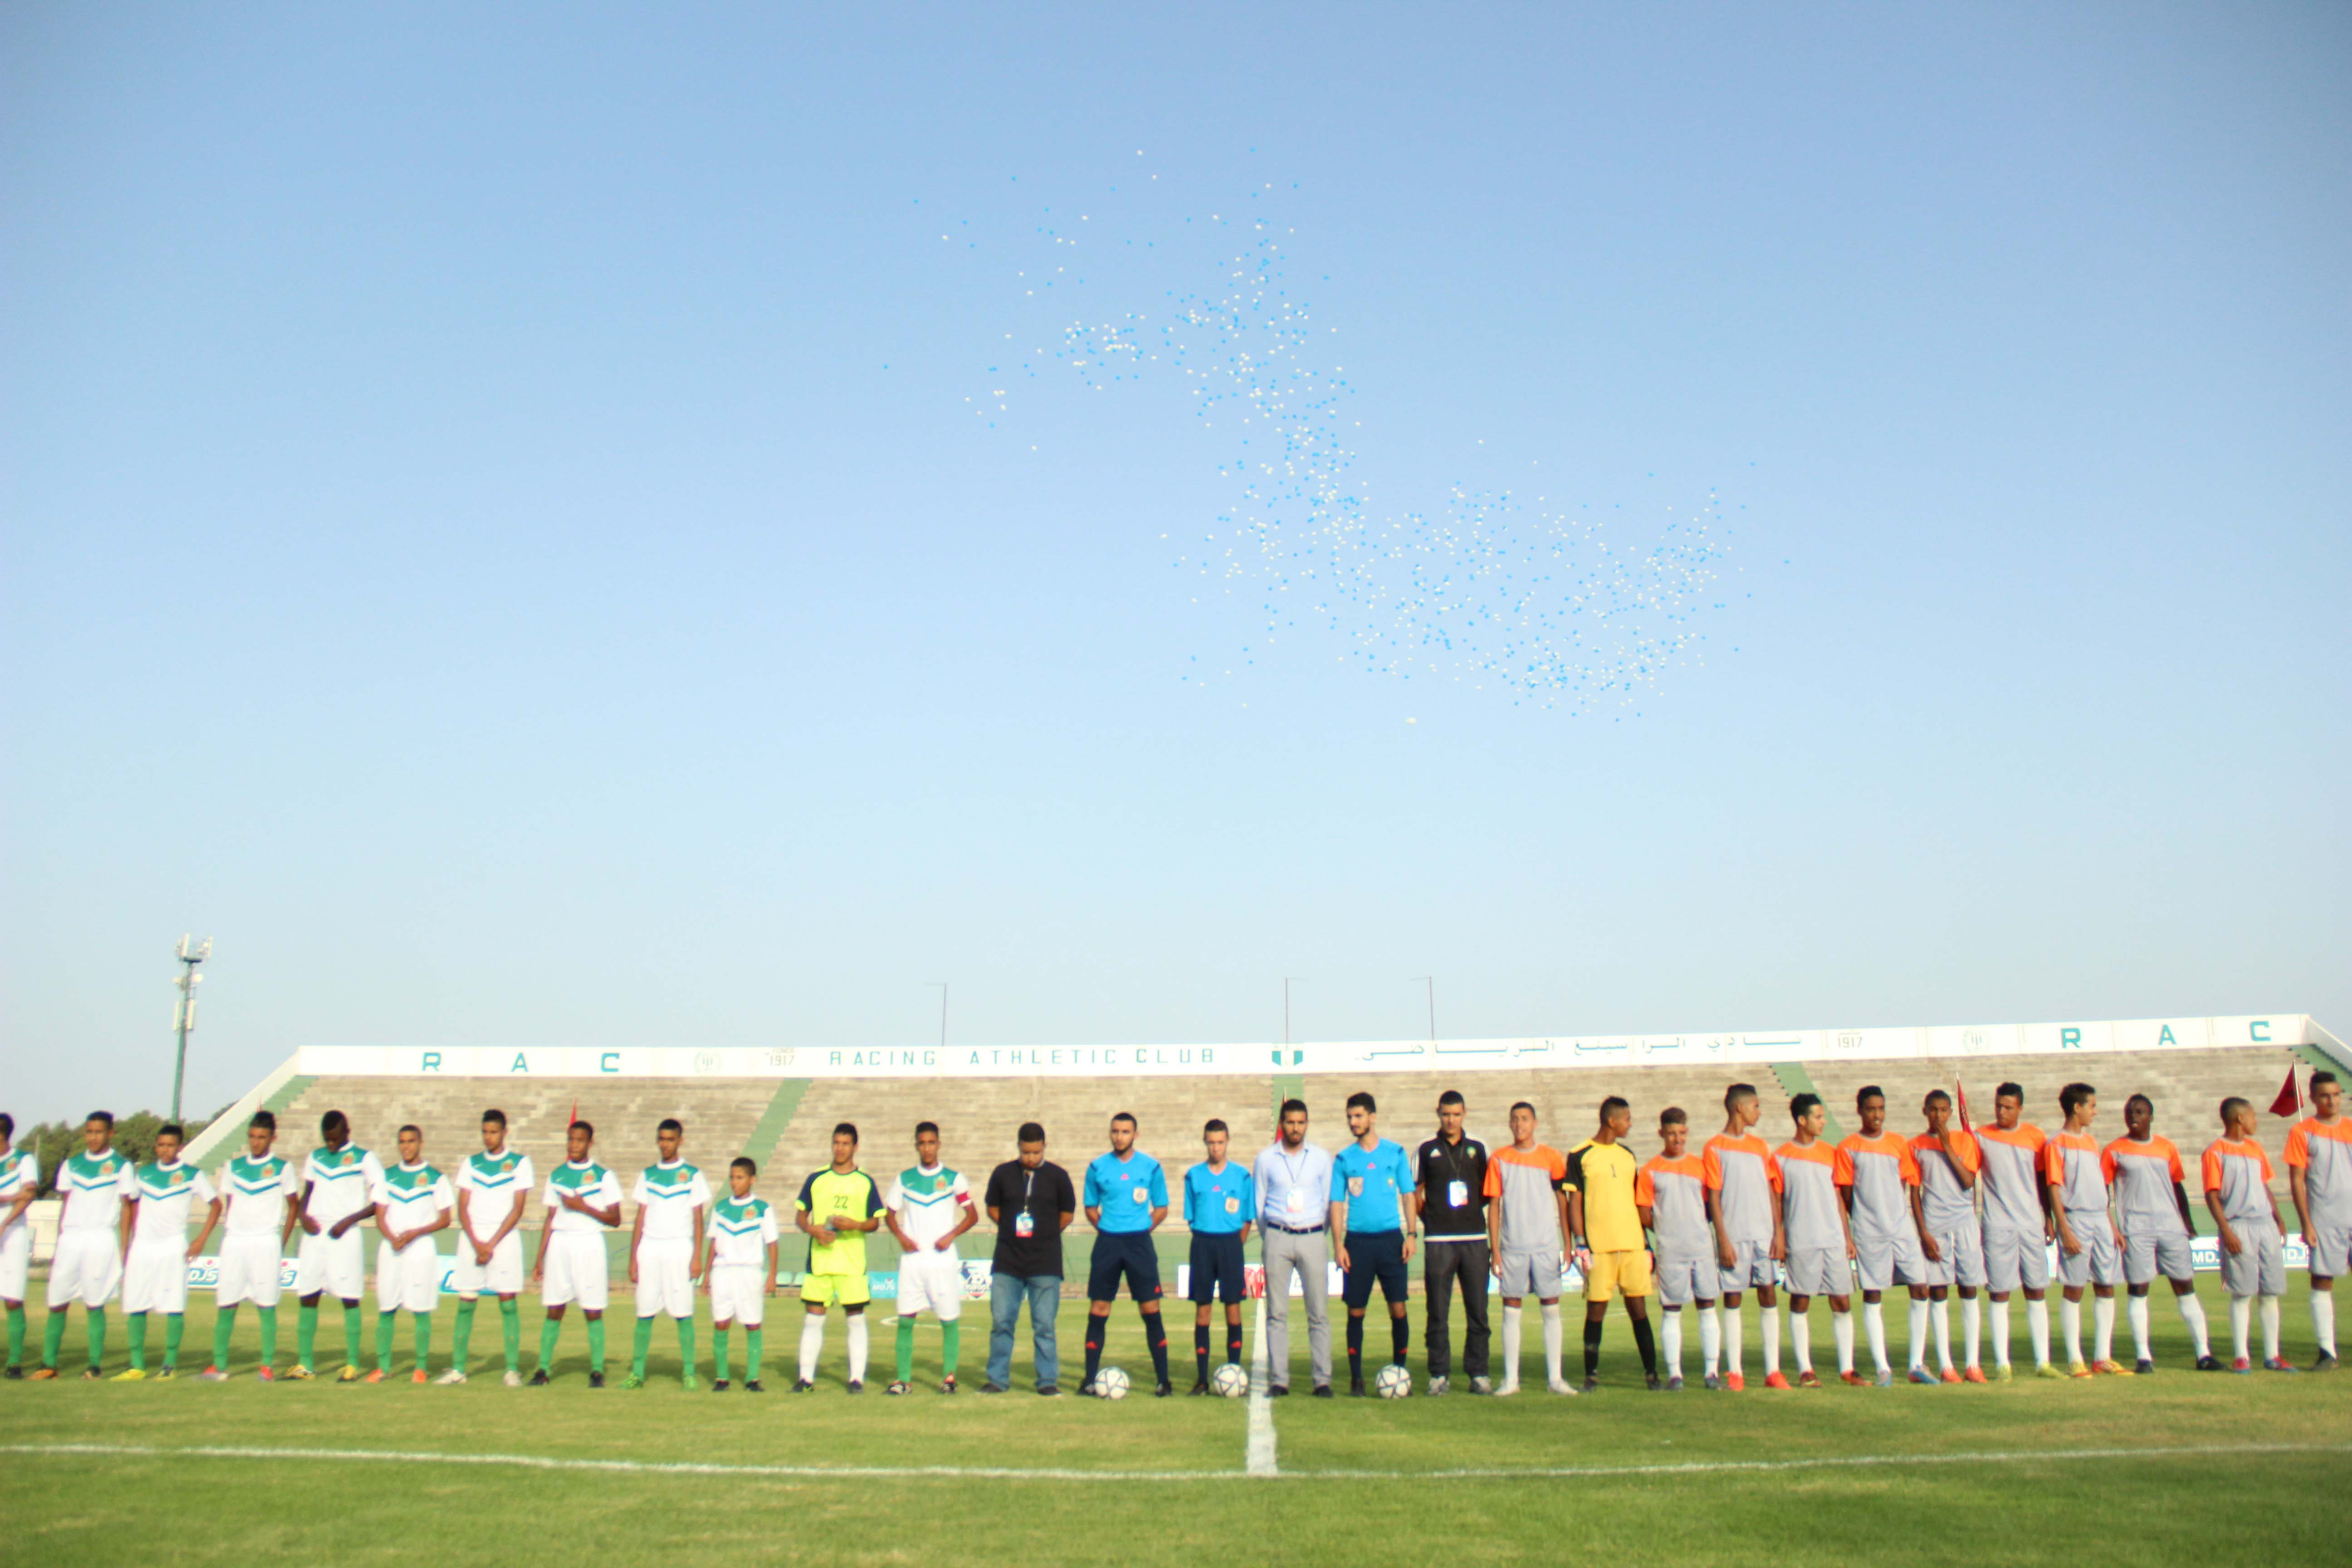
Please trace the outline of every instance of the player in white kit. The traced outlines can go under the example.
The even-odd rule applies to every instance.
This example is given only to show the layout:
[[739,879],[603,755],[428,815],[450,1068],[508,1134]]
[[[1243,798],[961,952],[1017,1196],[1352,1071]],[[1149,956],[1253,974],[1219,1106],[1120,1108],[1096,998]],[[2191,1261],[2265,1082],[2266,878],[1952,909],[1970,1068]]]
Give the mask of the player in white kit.
[[730,1329],[739,1321],[747,1329],[745,1392],[764,1393],[761,1376],[763,1353],[764,1300],[775,1292],[781,1227],[772,1205],[752,1193],[759,1168],[749,1157],[737,1157],[730,1165],[730,1195],[712,1209],[704,1282],[713,1302],[714,1393],[729,1388]]
[[6,1379],[17,1380],[23,1377],[22,1359],[26,1331],[26,1309],[32,1237],[26,1214],[37,1193],[40,1179],[37,1154],[13,1148],[14,1118],[0,1112],[0,1306],[5,1306],[7,1326]]
[[2023,1090],[2016,1082],[2002,1082],[1996,1089],[1994,1123],[1976,1129],[1981,1168],[1979,1180],[1996,1382],[2011,1379],[2010,1307],[2011,1295],[2022,1289],[2036,1376],[2063,1378],[2050,1362],[2047,1301],[2049,1224],[2047,1190],[2040,1175],[2046,1141],[2039,1129],[2022,1120]]
[[[2098,1106],[2095,1087],[2078,1082],[2063,1087],[2059,1100],[2066,1119],[2061,1132],[2048,1140],[2042,1158],[2053,1220],[2060,1247],[2061,1328],[2068,1350],[2070,1376],[2085,1379],[2095,1374],[2133,1375],[2111,1358],[2116,1287],[2123,1279],[2123,1236],[2110,1212],[2111,1196],[2101,1151],[2089,1131]],[[2081,1343],[2080,1304],[2085,1285],[2094,1289],[2095,1342],[2093,1358],[2086,1363]]]
[[[2313,1372],[2334,1372],[2337,1365],[2334,1280],[2352,1271],[2352,1119],[2342,1115],[2343,1096],[2338,1079],[2330,1071],[2314,1072],[2307,1086],[2314,1113],[2290,1131],[2284,1156],[2289,1171],[2291,1196],[2309,1250],[2310,1308],[2317,1345]],[[5,1180],[0,1180],[0,1194],[5,1194]]]
[[523,1248],[519,1228],[536,1176],[530,1157],[508,1146],[508,1120],[501,1109],[484,1111],[480,1130],[483,1149],[470,1155],[457,1173],[456,1191],[458,1237],[452,1269],[452,1288],[458,1299],[453,1331],[453,1363],[436,1382],[444,1385],[467,1382],[470,1338],[479,1296],[487,1291],[497,1298],[500,1310],[506,1387],[520,1387],[520,1335],[518,1298],[524,1280]]
[[85,1308],[89,1358],[85,1379],[97,1379],[102,1361],[106,1331],[105,1307],[119,1287],[130,1224],[129,1205],[135,1193],[131,1162],[111,1147],[114,1117],[102,1110],[87,1117],[82,1131],[84,1147],[59,1166],[54,1182],[64,1204],[48,1283],[42,1365],[31,1375],[36,1379],[55,1379],[69,1306],[79,1300]]
[[305,1158],[299,1224],[303,1236],[297,1256],[298,1364],[289,1374],[298,1381],[314,1378],[320,1299],[331,1292],[343,1306],[346,1359],[337,1381],[361,1382],[362,1313],[366,1262],[361,1226],[374,1215],[374,1195],[383,1180],[383,1167],[374,1153],[353,1143],[347,1116],[332,1109],[320,1118],[321,1144]]
[[432,1315],[439,1298],[442,1263],[434,1236],[449,1226],[456,1201],[449,1179],[423,1159],[423,1134],[414,1124],[402,1126],[397,1136],[398,1164],[386,1169],[373,1195],[377,1226],[383,1238],[378,1249],[375,1288],[379,1309],[375,1340],[376,1367],[364,1381],[379,1384],[389,1376],[399,1310],[409,1310],[414,1323],[415,1363],[411,1382],[426,1383],[432,1335]]
[[[1987,1382],[1979,1363],[1980,1323],[1978,1292],[1988,1280],[1976,1196],[1983,1162],[1973,1135],[1953,1122],[1951,1097],[1940,1089],[1930,1091],[1922,1103],[1927,1130],[1910,1140],[1922,1181],[1914,1193],[1915,1214],[1928,1279],[1929,1314],[1943,1384]],[[1948,1297],[1957,1289],[1962,1303],[1965,1373],[1955,1367],[1951,1349]]]
[[1688,1152],[1688,1118],[1680,1107],[1668,1107],[1660,1116],[1661,1155],[1644,1164],[1637,1174],[1635,1197],[1643,1225],[1651,1231],[1657,1291],[1664,1312],[1661,1350],[1667,1374],[1665,1391],[1679,1392],[1685,1387],[1681,1354],[1685,1308],[1695,1306],[1704,1353],[1719,1356],[1716,1307],[1719,1269],[1714,1233],[1708,1221],[1703,1160]]
[[897,1278],[897,1378],[885,1392],[897,1396],[908,1393],[911,1383],[915,1315],[928,1309],[941,1325],[943,1339],[942,1394],[955,1393],[963,1283],[956,1240],[979,1221],[965,1176],[942,1165],[938,1125],[926,1120],[914,1130],[919,1165],[899,1173],[885,1202],[885,1218],[902,1249]]
[[1827,1110],[1819,1095],[1807,1091],[1792,1097],[1789,1108],[1794,1127],[1792,1138],[1773,1152],[1780,1175],[1790,1299],[1790,1330],[1802,1389],[1822,1386],[1811,1364],[1809,1307],[1816,1296],[1828,1300],[1839,1375],[1843,1384],[1859,1387],[1864,1382],[1854,1368],[1854,1327],[1851,1309],[1856,1252],[1838,1181],[1835,1149],[1822,1138],[1827,1124]]
[[[132,1234],[125,1262],[123,1300],[131,1365],[113,1381],[138,1381],[145,1379],[148,1315],[158,1310],[167,1315],[163,1357],[157,1377],[167,1380],[177,1375],[178,1354],[184,1326],[188,1263],[199,1254],[221,1216],[222,1205],[206,1175],[179,1160],[184,1131],[175,1123],[163,1125],[156,1134],[153,1163],[135,1168]],[[206,1208],[202,1231],[193,1244],[186,1235],[191,1210],[199,1203]]]
[[1780,1263],[1787,1254],[1780,1208],[1780,1176],[1767,1142],[1754,1131],[1761,1114],[1760,1098],[1752,1085],[1737,1082],[1727,1088],[1724,1101],[1727,1120],[1723,1132],[1706,1141],[1702,1156],[1710,1216],[1717,1232],[1719,1267],[1722,1374],[1714,1357],[1706,1362],[1707,1388],[1743,1392],[1741,1303],[1743,1292],[1752,1288],[1757,1295],[1766,1387],[1785,1390],[1790,1386],[1779,1370],[1780,1332],[1776,1294]]
[[249,1300],[255,1305],[260,1322],[261,1357],[257,1377],[272,1382],[284,1247],[298,1221],[299,1194],[292,1163],[272,1152],[278,1129],[273,1112],[257,1110],[248,1123],[247,1150],[221,1168],[220,1192],[226,1206],[226,1226],[217,1263],[213,1362],[200,1376],[205,1382],[226,1380],[229,1350],[238,1306]]
[[2248,1374],[2250,1320],[2258,1299],[2264,1346],[2263,1368],[2279,1373],[2300,1371],[2283,1358],[2280,1349],[2281,1302],[2285,1288],[2282,1225],[2269,1184],[2273,1174],[2266,1154],[2255,1138],[2256,1113],[2248,1100],[2231,1096],[2220,1105],[2223,1136],[2205,1151],[2200,1166],[2208,1207],[2216,1223],[2222,1247],[2221,1273],[2231,1299],[2234,1373]]
[[551,1172],[541,1200],[547,1212],[532,1277],[542,1285],[543,1320],[538,1363],[529,1385],[547,1386],[566,1307],[577,1303],[588,1328],[591,1389],[604,1387],[605,1334],[604,1317],[608,1293],[608,1269],[604,1233],[618,1227],[623,1194],[615,1174],[591,1158],[594,1134],[592,1124],[575,1120],[567,1130],[567,1162]]
[[2190,1240],[2192,1230],[2182,1162],[2175,1144],[2153,1133],[2153,1102],[2144,1094],[2133,1094],[2125,1104],[2126,1135],[2107,1144],[2102,1154],[2123,1234],[2128,1316],[2136,1347],[2136,1375],[2155,1373],[2150,1343],[2149,1291],[2159,1272],[2169,1281],[2184,1322],[2190,1329],[2198,1370],[2221,1370],[2211,1354],[2205,1315],[2196,1294]]
[[1834,1177],[1843,1193],[1855,1257],[1855,1273],[1863,1293],[1864,1334],[1874,1360],[1877,1386],[1893,1384],[1883,1313],[1883,1293],[1899,1284],[1909,1294],[1909,1377],[1916,1383],[1935,1383],[1924,1368],[1929,1274],[1920,1238],[1916,1196],[1922,1177],[1909,1142],[1885,1130],[1885,1100],[1882,1089],[1872,1084],[1857,1090],[1856,1110],[1861,1131],[1841,1142],[1834,1154]]
[[706,1219],[713,1194],[700,1172],[679,1157],[684,1131],[679,1120],[665,1119],[656,1127],[657,1163],[641,1171],[631,1199],[637,1206],[630,1249],[629,1278],[635,1290],[636,1315],[632,1369],[621,1387],[633,1390],[644,1386],[655,1317],[667,1310],[676,1321],[680,1347],[683,1387],[690,1392],[697,1387],[696,1284],[699,1278]]

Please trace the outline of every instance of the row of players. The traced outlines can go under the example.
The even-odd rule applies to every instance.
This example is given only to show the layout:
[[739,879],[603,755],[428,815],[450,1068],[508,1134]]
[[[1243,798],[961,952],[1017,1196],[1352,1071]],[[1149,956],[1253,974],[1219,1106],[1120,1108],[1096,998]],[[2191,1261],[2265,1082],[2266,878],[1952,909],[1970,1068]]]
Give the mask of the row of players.
[[[2091,1085],[2061,1091],[2064,1129],[2048,1139],[2022,1120],[2022,1090],[2001,1084],[1993,1124],[1972,1134],[1953,1124],[1948,1096],[1927,1097],[1924,1131],[1907,1140],[1886,1131],[1880,1090],[1857,1095],[1861,1132],[1830,1147],[1818,1096],[1791,1100],[1792,1139],[1774,1149],[1755,1134],[1762,1102],[1751,1085],[1726,1093],[1726,1128],[1693,1156],[1683,1110],[1661,1115],[1661,1155],[1639,1165],[1624,1146],[1632,1111],[1612,1096],[1595,1133],[1564,1155],[1537,1142],[1534,1108],[1511,1108],[1512,1144],[1491,1153],[1463,1132],[1463,1097],[1448,1092],[1416,1160],[1380,1135],[1371,1095],[1349,1099],[1349,1142],[1336,1157],[1307,1141],[1304,1103],[1284,1103],[1278,1139],[1247,1169],[1227,1160],[1228,1129],[1213,1121],[1182,1189],[1192,1246],[1198,1393],[1208,1392],[1212,1308],[1225,1305],[1227,1364],[1239,1369],[1243,1242],[1265,1233],[1273,1394],[1287,1392],[1289,1277],[1299,1279],[1317,1394],[1331,1392],[1325,1258],[1341,1266],[1352,1389],[1361,1394],[1363,1320],[1377,1285],[1391,1315],[1393,1393],[1409,1347],[1405,1269],[1417,1243],[1427,1247],[1430,1392],[1448,1387],[1453,1286],[1464,1291],[1465,1373],[1475,1392],[1516,1393],[1521,1306],[1533,1294],[1543,1310],[1547,1384],[1563,1394],[1558,1288],[1566,1258],[1584,1273],[1586,1389],[1594,1388],[1607,1302],[1623,1297],[1650,1387],[1680,1389],[1682,1312],[1696,1309],[1709,1388],[1742,1389],[1741,1297],[1758,1294],[1767,1386],[1782,1387],[1776,1296],[1785,1271],[1799,1386],[1817,1385],[1805,1317],[1812,1296],[1829,1299],[1841,1378],[1855,1384],[1852,1300],[1857,1284],[1878,1384],[1893,1382],[1879,1303],[1895,1285],[1909,1292],[1912,1382],[1982,1382],[1978,1291],[1990,1296],[1997,1377],[2010,1377],[2008,1301],[2022,1290],[2039,1375],[2062,1378],[2048,1352],[2047,1243],[2057,1242],[2070,1374],[2128,1373],[2111,1355],[2115,1287],[2126,1287],[2139,1372],[2150,1372],[2147,1292],[2159,1273],[2171,1283],[2203,1369],[2218,1369],[2193,1285],[2185,1170],[2140,1094],[2126,1104],[2126,1134],[2102,1148],[2089,1134],[2099,1107]],[[179,1130],[161,1133],[153,1163],[137,1167],[110,1150],[111,1117],[95,1112],[57,1182],[66,1198],[39,1377],[55,1377],[68,1306],[85,1304],[93,1378],[103,1356],[106,1304],[121,1287],[132,1329],[131,1380],[146,1376],[146,1316],[167,1318],[163,1377],[175,1373],[187,1268],[226,1214],[212,1379],[223,1379],[237,1306],[259,1310],[265,1380],[273,1374],[279,1259],[299,1227],[299,1378],[314,1377],[318,1307],[331,1293],[345,1305],[346,1381],[382,1381],[390,1371],[398,1310],[414,1315],[417,1382],[424,1382],[442,1268],[433,1237],[457,1227],[456,1354],[441,1383],[463,1382],[478,1297],[500,1300],[509,1384],[520,1384],[520,1221],[535,1174],[494,1110],[455,1183],[424,1160],[420,1130],[403,1127],[394,1166],[353,1144],[346,1118],[331,1111],[301,1171],[274,1153],[275,1118],[258,1113],[220,1186],[179,1160]],[[899,1243],[898,1394],[911,1385],[913,1319],[929,1310],[944,1330],[944,1392],[954,1391],[962,1280],[956,1242],[980,1217],[967,1183],[941,1163],[938,1128],[927,1121],[887,1200],[857,1165],[855,1127],[835,1128],[832,1164],[803,1182],[793,1214],[810,1246],[797,1388],[811,1388],[828,1309],[846,1315],[851,1390],[863,1386],[866,1234],[887,1224]],[[642,1383],[655,1317],[676,1319],[688,1387],[694,1385],[696,1286],[712,1296],[718,1388],[729,1385],[728,1333],[747,1328],[747,1389],[759,1387],[763,1299],[774,1291],[781,1228],[750,1160],[734,1161],[721,1201],[680,1153],[684,1129],[673,1119],[656,1130],[657,1160],[637,1177],[628,1270],[639,1312],[630,1387]],[[1084,1209],[1097,1231],[1083,1392],[1096,1392],[1108,1317],[1122,1277],[1141,1310],[1161,1394],[1171,1392],[1153,1231],[1169,1215],[1165,1176],[1122,1112],[1085,1178]],[[1003,1391],[1021,1300],[1031,1303],[1041,1393],[1055,1391],[1052,1313],[1035,1287],[1060,1284],[1060,1239],[1079,1198],[1030,1123],[985,1194],[999,1233],[988,1384]],[[2231,1098],[2199,1168],[2231,1299],[2236,1371],[2249,1371],[2249,1323],[2260,1305],[2268,1368],[2293,1371],[2277,1353],[2284,1240],[2250,1104]],[[620,1220],[619,1180],[593,1158],[593,1128],[577,1121],[542,1196],[548,1215],[531,1270],[547,1307],[535,1384],[545,1384],[567,1308],[587,1321],[593,1386],[604,1384],[606,1231]],[[2332,1283],[2352,1246],[2352,1131],[2333,1074],[2311,1079],[2315,1111],[2287,1140],[2291,1193],[2310,1251],[2318,1370],[2335,1366]],[[32,1168],[0,1119],[0,1298],[9,1310],[9,1377],[21,1376]],[[376,1372],[359,1372],[363,1222],[378,1226]],[[1504,1380],[1487,1378],[1486,1296],[1490,1273],[1503,1298]],[[1963,1300],[1965,1369],[1952,1362],[1947,1300]],[[1646,1312],[1653,1293],[1664,1308],[1663,1377]],[[2095,1296],[2095,1353],[2082,1352],[2079,1302]],[[1930,1324],[1941,1373],[1926,1370]]]

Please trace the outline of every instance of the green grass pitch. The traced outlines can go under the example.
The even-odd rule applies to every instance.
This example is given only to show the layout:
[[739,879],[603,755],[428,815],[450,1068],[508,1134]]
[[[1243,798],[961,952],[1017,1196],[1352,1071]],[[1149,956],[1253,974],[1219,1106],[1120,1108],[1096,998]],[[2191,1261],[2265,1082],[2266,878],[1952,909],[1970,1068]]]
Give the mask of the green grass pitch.
[[[1245,1475],[1249,1402],[1148,1396],[1149,1364],[1131,1305],[1114,1314],[1109,1355],[1144,1391],[1122,1404],[1031,1394],[1024,1347],[1011,1395],[979,1394],[985,1307],[966,1312],[962,1394],[936,1395],[937,1330],[918,1335],[918,1393],[887,1398],[894,1334],[878,1303],[867,1393],[847,1396],[836,1317],[817,1394],[788,1393],[801,1310],[789,1296],[771,1303],[765,1396],[708,1393],[709,1323],[700,1330],[706,1392],[680,1390],[674,1326],[659,1323],[647,1389],[588,1391],[583,1329],[566,1324],[554,1387],[514,1392],[499,1384],[496,1316],[477,1323],[472,1383],[463,1388],[194,1382],[211,1344],[209,1301],[192,1302],[181,1380],[163,1384],[81,1384],[79,1313],[66,1339],[65,1380],[0,1384],[0,1521],[15,1562],[216,1563],[670,1564],[682,1561],[852,1564],[1003,1563],[1148,1564],[1297,1559],[1372,1565],[1456,1561],[1543,1563],[1591,1555],[1664,1564],[1768,1563],[1804,1555],[1858,1563],[2038,1563],[2341,1562],[2341,1489],[2352,1447],[2352,1376],[2195,1375],[2168,1297],[2155,1299],[2158,1377],[1969,1387],[1763,1392],[1749,1309],[1747,1394],[1644,1394],[1630,1337],[1613,1315],[1597,1396],[1274,1402],[1276,1477]],[[611,1320],[608,1371],[620,1381],[635,1326],[625,1297]],[[1084,1306],[1063,1308],[1064,1386],[1076,1384]],[[2301,1280],[2286,1302],[2287,1349],[2310,1359]],[[1170,1341],[1180,1390],[1191,1383],[1189,1312],[1177,1310]],[[341,1314],[330,1308],[320,1328],[320,1368],[340,1365]],[[251,1312],[241,1315],[236,1357],[243,1373],[258,1352]],[[2210,1279],[2203,1291],[2216,1331],[2227,1336],[2226,1301]],[[907,1472],[833,1476],[760,1472],[770,1466]],[[292,1361],[294,1306],[281,1307],[280,1365]],[[526,1300],[524,1370],[534,1363],[539,1314]],[[203,1447],[274,1449],[273,1457],[192,1455]],[[1894,1354],[1903,1355],[1903,1306],[1888,1303]],[[1815,1306],[1815,1347],[1831,1361],[1825,1308]],[[111,1330],[109,1371],[124,1363],[119,1313]],[[1572,1371],[1580,1299],[1568,1298]],[[450,1312],[436,1322],[436,1355],[446,1356]],[[1459,1469],[1576,1473],[1432,1476]],[[1055,1471],[1031,1479],[957,1471]],[[566,1462],[534,1469],[499,1456]]]

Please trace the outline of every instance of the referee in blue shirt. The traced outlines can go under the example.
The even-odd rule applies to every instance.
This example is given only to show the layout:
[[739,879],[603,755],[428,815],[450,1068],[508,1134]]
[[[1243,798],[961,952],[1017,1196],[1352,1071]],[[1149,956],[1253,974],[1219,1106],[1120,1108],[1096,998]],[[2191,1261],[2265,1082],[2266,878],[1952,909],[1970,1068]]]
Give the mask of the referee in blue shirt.
[[1375,1282],[1380,1286],[1391,1317],[1393,1363],[1402,1365],[1409,1348],[1409,1263],[1414,1240],[1409,1226],[1414,1181],[1411,1163],[1402,1147],[1376,1134],[1377,1109],[1373,1095],[1359,1091],[1346,1101],[1348,1124],[1355,1139],[1334,1157],[1331,1220],[1336,1256],[1344,1277],[1343,1298],[1348,1310],[1347,1343],[1353,1395],[1366,1394],[1361,1361],[1366,1313]]
[[1122,1274],[1141,1314],[1156,1374],[1156,1394],[1162,1398],[1171,1394],[1165,1331],[1161,1312],[1161,1286],[1151,1233],[1168,1216],[1169,1198],[1163,1170],[1156,1159],[1134,1148],[1139,1126],[1130,1112],[1115,1114],[1108,1128],[1112,1150],[1091,1162],[1085,1173],[1082,1200],[1087,1219],[1097,1230],[1088,1280],[1089,1316],[1086,1340],[1085,1380],[1079,1392],[1090,1394],[1102,1358],[1108,1319]]
[[1243,1303],[1246,1293],[1243,1247],[1255,1217],[1255,1184],[1249,1171],[1228,1161],[1229,1130],[1223,1119],[1211,1119],[1202,1129],[1206,1159],[1187,1170],[1183,1184],[1182,1217],[1190,1229],[1189,1296],[1196,1306],[1195,1335],[1196,1383],[1190,1394],[1199,1395],[1208,1394],[1213,1303],[1222,1296],[1225,1310],[1227,1363],[1239,1364],[1243,1352]]

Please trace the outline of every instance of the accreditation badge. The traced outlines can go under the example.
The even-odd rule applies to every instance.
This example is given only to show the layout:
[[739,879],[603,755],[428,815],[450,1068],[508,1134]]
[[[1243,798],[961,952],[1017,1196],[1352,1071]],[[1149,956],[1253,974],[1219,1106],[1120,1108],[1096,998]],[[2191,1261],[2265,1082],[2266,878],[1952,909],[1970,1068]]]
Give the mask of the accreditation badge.
[[1467,1207],[1469,1194],[1466,1183],[1459,1179],[1449,1180],[1447,1190],[1448,1207],[1458,1208]]
[[1014,1234],[1016,1238],[1024,1239],[1032,1238],[1034,1234],[1034,1226],[1033,1215],[1027,1211],[1024,1210],[1016,1214],[1014,1220]]

